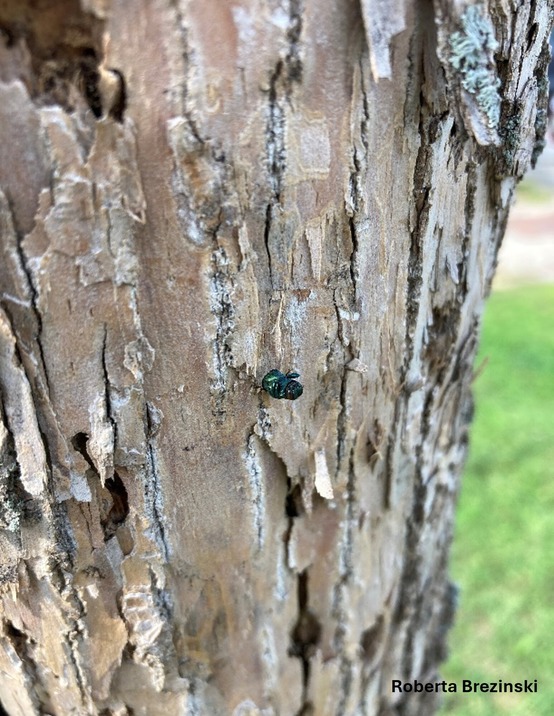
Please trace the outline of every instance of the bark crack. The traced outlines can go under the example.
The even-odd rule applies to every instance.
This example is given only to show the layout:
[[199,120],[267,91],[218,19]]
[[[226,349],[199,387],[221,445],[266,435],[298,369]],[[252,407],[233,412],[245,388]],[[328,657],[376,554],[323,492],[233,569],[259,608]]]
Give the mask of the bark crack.
[[289,49],[285,61],[287,69],[287,78],[289,85],[293,82],[301,82],[303,69],[300,51],[300,39],[302,34],[304,5],[303,0],[289,0],[289,24],[286,35],[289,43]]
[[349,227],[352,244],[352,251],[350,257],[350,277],[354,294],[356,294],[356,287],[358,278],[357,259],[359,244],[356,225],[353,217],[350,217],[349,222]]
[[285,124],[285,112],[278,100],[278,94],[277,87],[283,71],[283,62],[279,60],[270,78],[268,114],[266,128],[266,152],[270,186],[273,196],[273,202],[280,203],[281,197],[281,184],[286,167]]
[[337,450],[336,448],[337,461],[336,474],[337,478],[342,469],[342,462],[346,454],[347,448],[347,425],[349,414],[348,393],[347,389],[348,385],[348,370],[345,366],[349,359],[353,358],[350,346],[346,350],[344,347],[344,331],[339,307],[336,300],[336,290],[333,293],[333,299],[337,323],[337,336],[342,347],[342,364],[343,366],[341,379],[339,399],[340,410],[337,419]]
[[[32,271],[28,264],[27,258],[23,246],[23,237],[12,221],[13,235],[15,239],[14,245],[16,250],[18,267],[25,277],[26,286],[22,286],[23,292],[29,295],[31,308],[36,322],[36,330],[34,336],[38,350],[42,371],[44,378],[46,397],[50,400],[50,384],[42,340],[43,325],[42,316],[39,306],[39,293],[33,279]],[[8,199],[8,205],[11,217],[14,216],[13,208],[10,200]],[[11,324],[14,325],[11,316],[8,314]]]
[[235,311],[231,297],[233,286],[229,270],[229,260],[223,246],[219,245],[216,238],[216,244],[211,257],[213,267],[210,283],[210,307],[216,322],[215,335],[213,341],[213,373],[214,377],[211,384],[211,392],[214,399],[212,413],[219,423],[223,423],[226,417],[226,410],[223,404],[227,390],[228,373],[233,361],[233,356],[230,344],[230,339],[235,327]]
[[273,285],[272,274],[272,262],[270,246],[270,235],[272,219],[272,204],[268,202],[266,209],[264,229],[264,243],[267,256],[269,276],[270,284]]
[[302,681],[303,685],[302,704],[299,710],[295,716],[304,716],[304,714],[311,713],[312,705],[308,699],[311,668],[310,662],[316,650],[317,645],[320,641],[322,629],[320,622],[309,607],[309,574],[307,568],[297,575],[297,587],[298,619],[291,633],[291,645],[289,649],[289,655],[300,659],[302,667]]
[[147,472],[144,495],[146,504],[149,512],[152,516],[154,529],[165,563],[169,562],[169,556],[170,552],[166,537],[163,517],[164,515],[164,509],[161,484],[160,483],[160,473],[158,465],[155,444],[155,437],[159,428],[159,423],[156,419],[151,405],[147,401],[145,414],[146,412],[147,433],[146,437],[147,443],[146,449],[147,459]]
[[112,428],[113,434],[113,446],[114,454],[117,443],[118,435],[118,429],[117,422],[114,417],[110,393],[110,383],[107,365],[107,324],[103,323],[103,333],[101,353],[101,363],[104,386],[104,398],[106,409],[106,416]]
[[288,49],[284,59],[279,59],[269,79],[268,104],[266,127],[266,162],[271,195],[266,208],[264,231],[264,241],[268,262],[269,277],[272,283],[271,232],[274,207],[281,203],[282,184],[286,169],[286,115],[284,102],[290,102],[293,83],[302,81],[302,63],[300,49],[300,41],[303,24],[303,0],[289,0],[289,15],[286,33]]

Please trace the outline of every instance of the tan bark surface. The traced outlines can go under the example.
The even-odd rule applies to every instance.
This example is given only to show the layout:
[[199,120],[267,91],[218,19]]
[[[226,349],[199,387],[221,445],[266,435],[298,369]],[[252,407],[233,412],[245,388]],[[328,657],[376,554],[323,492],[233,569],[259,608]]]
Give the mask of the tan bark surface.
[[[470,382],[481,313],[516,182],[541,147],[544,123],[546,49],[552,3],[492,1],[472,15],[462,2],[303,1],[71,0],[14,2],[0,4],[0,285],[1,493],[0,526],[1,581],[0,702],[10,716],[37,714],[379,715],[432,713],[436,695],[392,694],[391,679],[435,680],[454,606],[446,566],[471,407]],[[292,403],[259,391],[263,374],[274,368],[299,371],[305,394]],[[472,72],[488,80],[474,88]]]

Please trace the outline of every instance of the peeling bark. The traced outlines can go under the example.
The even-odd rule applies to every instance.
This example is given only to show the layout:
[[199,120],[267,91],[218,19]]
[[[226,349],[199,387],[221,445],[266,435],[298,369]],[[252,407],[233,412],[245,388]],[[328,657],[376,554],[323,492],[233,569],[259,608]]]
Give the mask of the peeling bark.
[[[1,706],[11,716],[35,714],[297,714],[423,714],[435,710],[436,694],[393,694],[390,680],[436,680],[456,600],[446,567],[472,409],[470,387],[479,327],[515,185],[542,148],[545,127],[547,43],[554,6],[547,0],[526,3],[394,2],[191,3],[185,0],[63,0],[55,2],[5,2],[0,9],[0,395]],[[299,372],[305,393],[296,401],[277,400],[260,390],[263,375],[272,369]]]

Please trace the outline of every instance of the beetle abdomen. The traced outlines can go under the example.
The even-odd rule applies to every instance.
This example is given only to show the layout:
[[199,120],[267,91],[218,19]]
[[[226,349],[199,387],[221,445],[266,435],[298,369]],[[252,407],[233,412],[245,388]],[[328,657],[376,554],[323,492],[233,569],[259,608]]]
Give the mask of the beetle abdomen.
[[262,388],[268,392],[273,397],[277,399],[281,399],[296,400],[303,392],[303,387],[300,382],[296,380],[300,375],[295,372],[290,372],[285,375],[277,369],[273,369],[265,375],[262,381]]

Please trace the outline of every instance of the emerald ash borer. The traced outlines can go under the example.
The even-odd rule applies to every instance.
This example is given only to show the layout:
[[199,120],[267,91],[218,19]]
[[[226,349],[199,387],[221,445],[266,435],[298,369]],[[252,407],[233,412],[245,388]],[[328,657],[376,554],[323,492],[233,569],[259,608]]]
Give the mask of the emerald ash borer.
[[262,380],[262,386],[273,398],[280,399],[294,400],[301,396],[303,392],[303,387],[301,383],[295,379],[300,375],[295,372],[288,372],[286,375],[275,369],[267,373]]

